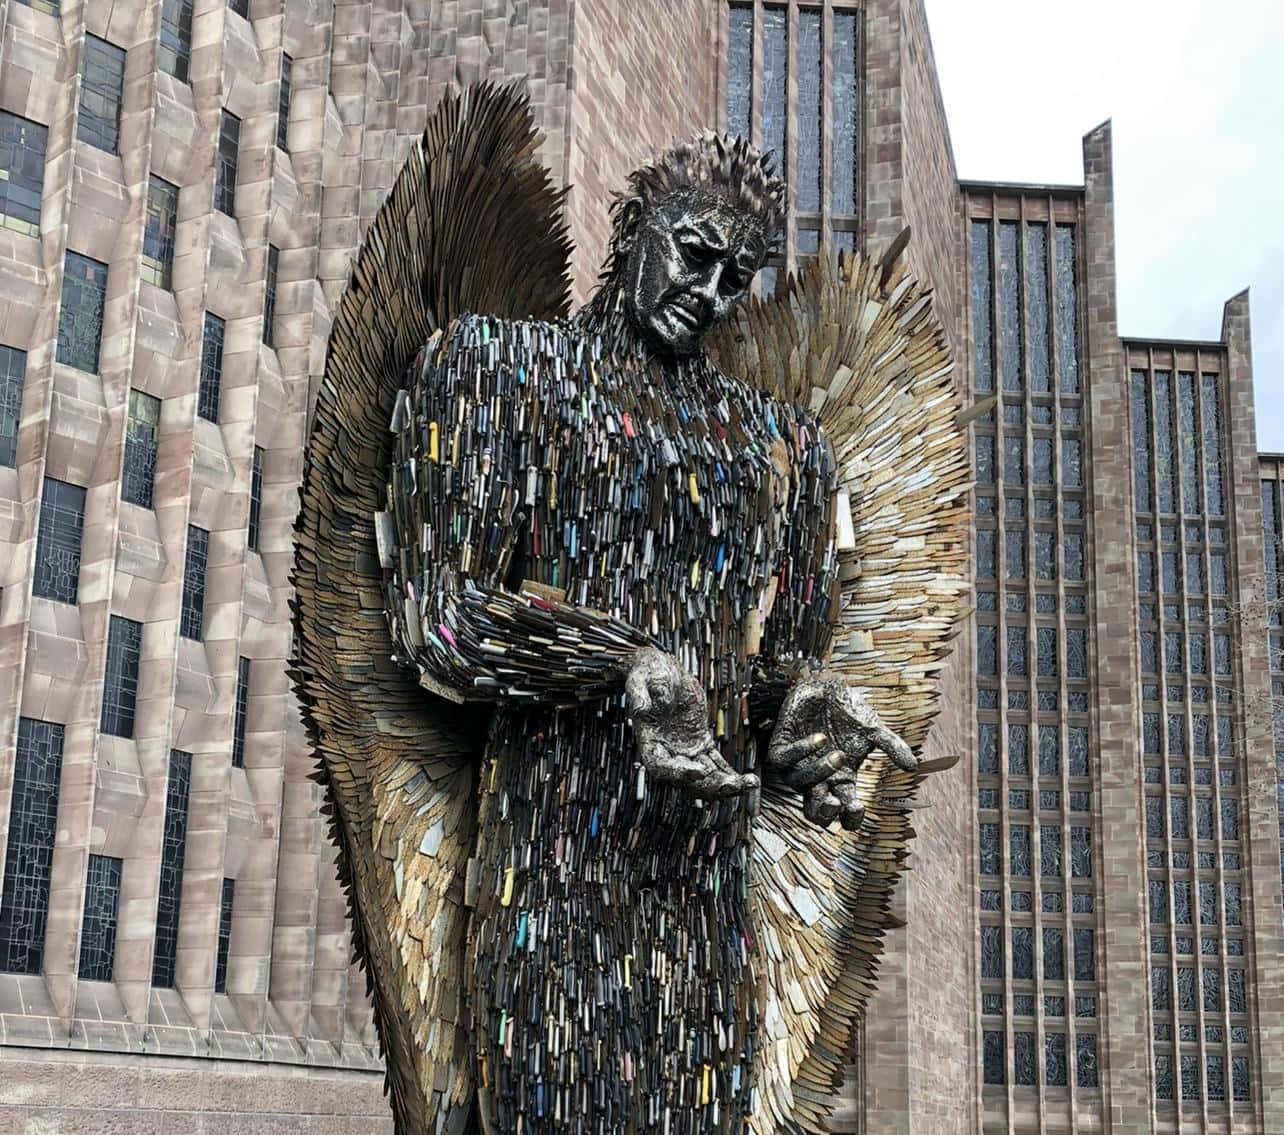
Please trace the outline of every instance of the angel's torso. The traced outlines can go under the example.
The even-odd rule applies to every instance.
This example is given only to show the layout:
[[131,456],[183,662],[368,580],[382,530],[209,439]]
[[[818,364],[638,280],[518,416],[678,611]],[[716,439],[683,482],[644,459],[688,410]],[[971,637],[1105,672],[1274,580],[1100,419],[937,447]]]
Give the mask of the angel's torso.
[[[749,857],[751,822],[742,802],[702,805],[684,792],[640,777],[625,709],[617,700],[558,710],[504,705],[495,712],[480,778],[478,897],[471,930],[469,995],[483,1112],[493,1131],[624,1131],[706,1132],[739,1130],[749,1107],[759,993],[752,980]],[[455,392],[441,391],[442,446],[451,446],[450,493],[466,493],[481,473],[501,489],[497,515],[515,514],[512,558],[495,565],[495,583],[531,581],[564,591],[569,602],[609,612],[644,630],[700,677],[709,691],[710,723],[730,764],[745,772],[757,767],[756,741],[742,721],[749,658],[760,651],[822,657],[829,643],[833,456],[812,417],[716,372],[703,356],[667,373],[638,356],[614,357],[568,324],[506,323],[468,317],[447,338],[471,410],[449,422]],[[487,432],[504,413],[514,444],[486,445]]]

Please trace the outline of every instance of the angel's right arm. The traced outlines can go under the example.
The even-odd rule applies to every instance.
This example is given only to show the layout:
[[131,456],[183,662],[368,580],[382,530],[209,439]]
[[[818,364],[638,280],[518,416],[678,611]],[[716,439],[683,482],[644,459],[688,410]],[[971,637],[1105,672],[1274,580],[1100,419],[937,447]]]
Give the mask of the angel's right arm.
[[618,694],[637,652],[651,643],[644,633],[621,619],[561,601],[550,590],[508,586],[514,552],[542,493],[549,491],[548,471],[535,465],[543,431],[559,428],[557,407],[549,403],[549,386],[536,382],[530,354],[507,357],[523,326],[467,316],[420,352],[408,396],[399,400],[393,426],[397,434],[389,492],[389,514],[380,521],[380,555],[386,570],[388,612],[400,651],[410,655],[426,685],[447,696],[462,699],[519,698],[553,702]]

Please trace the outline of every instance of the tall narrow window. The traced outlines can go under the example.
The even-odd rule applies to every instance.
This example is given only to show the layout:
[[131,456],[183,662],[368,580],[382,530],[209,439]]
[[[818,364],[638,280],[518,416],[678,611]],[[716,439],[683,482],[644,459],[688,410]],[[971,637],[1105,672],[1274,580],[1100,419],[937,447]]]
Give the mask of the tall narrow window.
[[18,432],[25,375],[26,353],[18,349],[0,344],[0,465],[16,466]]
[[35,10],[55,17],[59,15],[60,9],[60,4],[59,0],[17,0],[17,2],[22,3]]
[[19,723],[2,892],[0,896],[0,972],[35,974],[41,972],[49,901],[52,858],[55,843],[64,725],[22,717]]
[[241,120],[224,109],[221,116],[215,172],[214,207],[230,216],[235,216],[235,196],[238,172]]
[[197,411],[200,417],[212,422],[219,421],[222,367],[225,333],[225,320],[207,311],[204,320],[201,363]]
[[110,617],[101,719],[101,729],[103,733],[126,738],[133,738],[141,651],[142,623],[114,615]]
[[1057,224],[1055,234],[1056,343],[1056,355],[1061,392],[1066,393],[1077,393],[1079,388],[1078,373],[1078,318],[1075,251],[1076,238],[1075,227],[1071,224]]
[[0,111],[0,226],[33,236],[38,235],[48,130],[45,126],[5,111]]
[[260,539],[260,524],[263,471],[263,450],[256,445],[253,451],[251,485],[248,522],[247,545],[250,550],[258,550]]
[[728,131],[734,135],[749,137],[751,129],[752,56],[753,36],[753,3],[734,3],[730,6],[729,21],[729,48],[727,74],[728,92],[727,115]]
[[175,970],[191,777],[191,753],[171,749],[169,766],[156,924],[156,933],[151,985],[161,988],[172,988],[175,980]]
[[228,6],[230,10],[247,19],[249,18],[249,0],[228,0]]
[[999,349],[1003,390],[1015,392],[1023,389],[1022,342],[1021,266],[1019,250],[1020,225],[1016,222],[1002,221],[999,226],[999,253],[998,276],[999,309],[998,314]]
[[153,175],[149,181],[147,215],[143,245],[143,252],[140,275],[142,279],[166,290],[171,288],[178,202],[178,190],[176,186]]
[[977,394],[990,394],[994,388],[994,368],[991,312],[993,284],[992,280],[991,223],[986,220],[973,220],[970,227],[970,299],[973,340],[973,367],[974,389]]
[[125,440],[121,496],[124,501],[149,509],[153,507],[155,473],[161,403],[159,399],[137,390],[131,390]]
[[795,210],[802,213],[819,213],[821,208],[821,157],[823,126],[822,113],[822,12],[818,9],[801,9],[798,13],[797,69],[798,85],[796,116],[797,125]]
[[39,519],[35,570],[33,580],[33,595],[73,605],[77,600],[86,493],[85,488],[48,477],[44,480]]
[[789,63],[788,15],[785,6],[772,6],[763,8],[762,41],[763,45],[762,86],[763,92],[762,127],[763,149],[775,154],[778,171],[783,177],[785,170],[788,107],[787,98]]
[[82,83],[77,124],[77,139],[113,154],[118,153],[120,117],[126,54],[125,50],[87,33],[83,50]]
[[262,328],[262,342],[271,348],[276,344],[274,330],[279,264],[279,249],[269,244],[267,253],[264,306]]
[[206,568],[208,556],[209,534],[207,530],[189,525],[185,560],[180,619],[180,633],[187,638],[201,640],[203,633],[203,615]]
[[99,358],[107,282],[107,265],[74,252],[67,251],[65,259],[56,355],[56,361],[96,375],[99,370]]
[[235,694],[234,732],[232,754],[232,767],[244,768],[248,709],[248,702],[251,662],[249,658],[243,656],[238,658],[237,680]]
[[122,869],[122,859],[90,853],[88,860],[88,867],[78,969],[78,976],[83,980],[108,981],[113,980],[118,909]]
[[288,129],[292,91],[292,58],[284,52],[282,58],[278,105],[278,113],[276,143],[277,147],[288,153]]
[[[860,92],[861,88],[859,31],[858,14],[850,11],[834,11],[833,16],[833,72],[829,120],[831,125],[831,208],[835,221],[834,243],[839,247],[850,250],[854,247],[860,199],[861,173],[859,166],[860,140]],[[845,219],[849,228],[839,229],[840,218]]]
[[227,993],[227,977],[234,899],[234,880],[224,878],[222,884],[215,973],[214,992],[219,993]]
[[185,83],[189,81],[190,58],[192,41],[193,0],[163,0],[157,58],[157,65],[159,69]]

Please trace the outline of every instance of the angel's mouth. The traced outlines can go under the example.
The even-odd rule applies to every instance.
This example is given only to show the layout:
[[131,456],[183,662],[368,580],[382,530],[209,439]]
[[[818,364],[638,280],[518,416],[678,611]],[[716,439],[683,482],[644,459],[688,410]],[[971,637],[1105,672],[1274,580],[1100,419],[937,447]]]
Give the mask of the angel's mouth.
[[673,320],[691,330],[697,329],[700,325],[700,317],[698,313],[680,302],[674,302],[669,304],[669,311]]

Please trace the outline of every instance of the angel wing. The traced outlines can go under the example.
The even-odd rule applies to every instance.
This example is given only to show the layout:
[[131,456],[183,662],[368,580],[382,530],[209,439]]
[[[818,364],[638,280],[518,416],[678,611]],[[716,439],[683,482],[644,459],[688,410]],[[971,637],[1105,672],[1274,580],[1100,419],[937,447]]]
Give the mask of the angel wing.
[[474,1098],[459,1005],[464,947],[463,873],[475,842],[472,779],[480,739],[454,707],[427,697],[392,659],[372,516],[381,508],[391,447],[390,421],[403,370],[431,333],[465,310],[547,319],[567,314],[569,246],[558,193],[534,155],[539,142],[526,96],[516,88],[483,84],[442,100],[365,238],[334,321],[308,449],[296,529],[295,590],[296,663],[292,675],[312,743],[351,914],[355,950],[366,968],[398,1134],[462,1131]]
[[[841,490],[849,502],[855,546],[841,552],[842,602],[829,665],[866,689],[879,715],[918,751],[938,709],[939,675],[967,605],[967,445],[943,331],[931,308],[931,295],[895,264],[909,233],[905,233],[881,264],[857,257],[812,262],[775,301],[747,305],[716,333],[709,353],[721,370],[817,412],[835,448]],[[859,776],[866,818],[858,834],[830,833],[804,821],[797,803],[766,799],[754,829],[759,951],[766,970],[766,1009],[758,1058],[758,1103],[752,1123],[757,1132],[829,1133],[854,1028],[874,985],[891,896],[912,838],[908,807],[928,765],[911,775],[880,758],[865,763]]]

